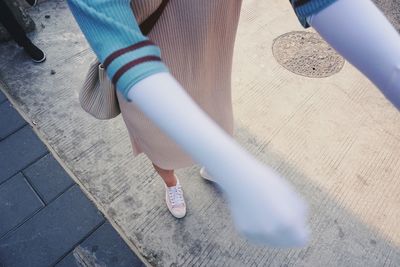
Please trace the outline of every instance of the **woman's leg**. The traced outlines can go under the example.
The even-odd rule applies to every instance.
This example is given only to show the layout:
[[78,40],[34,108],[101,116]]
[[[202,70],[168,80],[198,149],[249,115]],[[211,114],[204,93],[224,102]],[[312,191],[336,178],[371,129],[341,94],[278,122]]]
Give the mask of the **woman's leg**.
[[159,167],[153,163],[153,165],[158,174],[161,176],[165,184],[165,188],[166,192],[165,198],[167,206],[172,215],[177,218],[183,218],[186,214],[186,206],[181,185],[175,175],[174,170],[166,170]]
[[176,176],[175,175],[174,170],[166,170],[159,167],[153,163],[153,165],[158,174],[160,175],[167,187],[169,187],[176,186],[177,182]]
[[392,103],[400,110],[400,36],[383,14],[370,0],[339,0],[316,14],[308,18],[310,25],[317,30],[320,35],[334,48],[373,82]]

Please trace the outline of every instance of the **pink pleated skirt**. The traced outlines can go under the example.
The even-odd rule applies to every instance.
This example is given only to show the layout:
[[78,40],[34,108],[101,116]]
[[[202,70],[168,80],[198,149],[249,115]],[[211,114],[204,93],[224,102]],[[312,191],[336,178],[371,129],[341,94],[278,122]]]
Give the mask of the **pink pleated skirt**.
[[[148,37],[161,48],[163,60],[169,68],[171,73],[180,83],[187,92],[202,109],[229,134],[233,135],[233,116],[231,96],[231,74],[234,43],[240,12],[241,0],[171,0],[163,14]],[[163,169],[176,169],[190,166],[194,164],[193,160],[184,152],[168,137],[164,134],[133,104],[126,101],[119,93],[118,96],[122,115],[130,136],[134,156],[144,152],[152,162]],[[132,4],[136,18],[140,22],[158,6],[161,0],[145,0],[137,1],[133,0]],[[174,118],[170,118],[170,123],[174,124]]]

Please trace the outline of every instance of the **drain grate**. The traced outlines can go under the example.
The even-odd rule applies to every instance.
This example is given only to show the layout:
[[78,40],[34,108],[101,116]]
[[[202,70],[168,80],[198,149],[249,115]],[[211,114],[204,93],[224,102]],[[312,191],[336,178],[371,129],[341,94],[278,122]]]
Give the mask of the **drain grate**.
[[330,76],[340,71],[343,67],[345,60],[332,48],[316,33],[304,31],[293,31],[280,36],[274,40],[273,47],[273,54],[279,64],[292,72],[303,76],[315,78],[321,78]]

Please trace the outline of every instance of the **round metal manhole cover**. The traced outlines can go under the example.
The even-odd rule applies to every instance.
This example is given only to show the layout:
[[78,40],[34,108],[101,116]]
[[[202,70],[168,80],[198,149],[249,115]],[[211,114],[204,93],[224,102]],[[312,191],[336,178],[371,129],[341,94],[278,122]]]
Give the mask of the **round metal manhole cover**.
[[304,76],[315,78],[321,78],[330,76],[340,71],[343,67],[345,61],[340,55],[336,53],[334,49],[329,46],[318,34],[312,32],[300,31],[295,31],[284,34],[274,40],[273,47],[273,55],[280,64],[291,72]]

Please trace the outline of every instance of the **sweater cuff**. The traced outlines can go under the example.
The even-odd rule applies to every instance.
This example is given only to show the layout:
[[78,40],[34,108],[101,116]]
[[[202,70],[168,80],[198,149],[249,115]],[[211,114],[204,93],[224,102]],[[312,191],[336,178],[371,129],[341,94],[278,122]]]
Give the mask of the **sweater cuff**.
[[307,21],[307,17],[316,14],[335,2],[338,0],[289,0],[292,5],[297,16],[301,24],[306,28],[310,27],[310,26]]
[[128,102],[132,101],[128,97],[129,92],[135,84],[144,79],[154,74],[164,72],[170,72],[166,66],[163,62],[159,61],[157,62],[148,62],[142,63],[135,67],[128,69],[119,79],[115,85],[121,93]]
[[115,51],[111,54],[103,61],[103,65],[111,81],[128,101],[127,95],[132,86],[141,80],[153,74],[161,72],[168,72],[168,69],[162,61],[161,56],[160,49],[149,40],[143,41],[119,50]]

